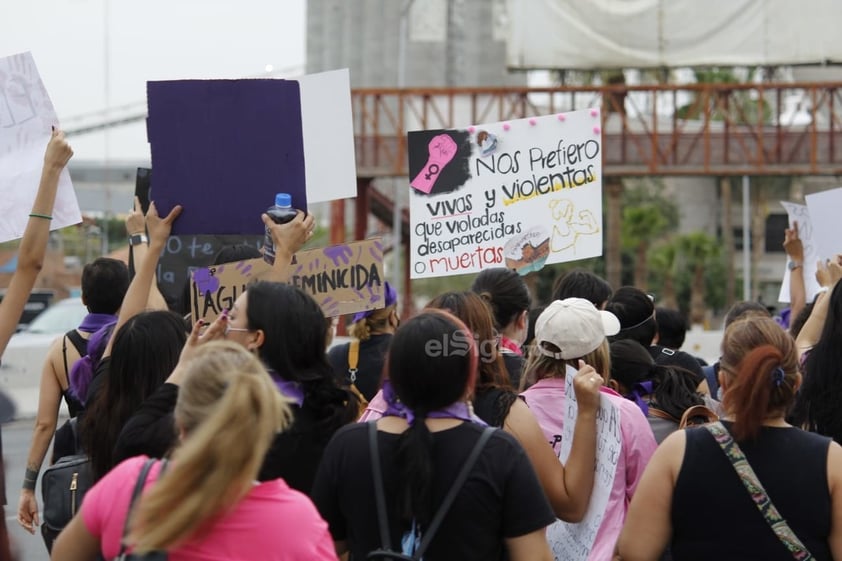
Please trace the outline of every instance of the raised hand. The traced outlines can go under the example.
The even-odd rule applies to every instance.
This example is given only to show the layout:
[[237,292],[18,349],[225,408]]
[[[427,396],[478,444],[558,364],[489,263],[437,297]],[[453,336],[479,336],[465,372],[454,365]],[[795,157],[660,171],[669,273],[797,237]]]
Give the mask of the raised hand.
[[270,231],[275,248],[275,254],[287,252],[291,256],[300,250],[307,241],[312,237],[315,226],[315,220],[312,214],[307,214],[299,211],[294,219],[284,224],[277,224],[266,214],[262,214],[261,217],[265,225]]
[[595,412],[599,409],[600,403],[600,389],[604,384],[604,379],[592,366],[588,365],[583,361],[579,359],[579,368],[573,381],[574,392],[578,403],[579,411],[590,412]]
[[803,263],[804,255],[804,251],[802,242],[799,237],[798,225],[797,221],[793,221],[793,227],[785,230],[785,238],[783,243],[783,247],[790,260]]
[[150,246],[156,242],[160,248],[166,243],[171,231],[172,225],[183,209],[180,205],[176,205],[165,218],[159,217],[155,203],[151,201],[146,217],[146,225],[150,242]]
[[51,167],[59,169],[63,168],[68,162],[73,155],[73,151],[66,139],[63,131],[53,128],[52,135],[50,140],[47,146],[44,159],[45,167]]
[[134,199],[134,205],[132,210],[128,215],[126,219],[126,230],[128,235],[131,236],[138,234],[145,234],[145,218],[142,212],[141,202],[137,196]]

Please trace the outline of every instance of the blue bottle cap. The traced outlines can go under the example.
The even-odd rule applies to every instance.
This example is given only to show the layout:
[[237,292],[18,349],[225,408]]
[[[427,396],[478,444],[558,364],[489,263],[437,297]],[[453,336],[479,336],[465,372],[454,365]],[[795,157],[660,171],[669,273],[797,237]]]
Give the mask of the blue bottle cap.
[[291,195],[286,193],[277,193],[275,199],[275,206],[289,208],[292,206]]

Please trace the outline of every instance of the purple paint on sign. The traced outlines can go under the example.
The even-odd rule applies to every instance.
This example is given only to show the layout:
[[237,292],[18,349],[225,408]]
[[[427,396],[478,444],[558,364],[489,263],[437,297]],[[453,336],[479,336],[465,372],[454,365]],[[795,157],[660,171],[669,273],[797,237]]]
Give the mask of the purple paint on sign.
[[332,260],[335,266],[339,266],[340,262],[347,265],[349,263],[349,259],[353,253],[352,249],[346,245],[338,245],[334,246],[328,247],[323,250],[324,255]]
[[149,116],[147,126],[155,178],[154,198],[160,214],[165,215],[178,203],[185,209],[173,226],[172,234],[259,234],[265,231],[260,216],[272,202],[277,192],[290,192],[295,209],[307,210],[305,168],[299,83],[293,80],[195,80],[147,82]]
[[219,279],[212,274],[209,268],[203,268],[195,271],[193,275],[193,279],[196,284],[198,289],[201,294],[204,294],[209,291],[214,293],[219,287]]

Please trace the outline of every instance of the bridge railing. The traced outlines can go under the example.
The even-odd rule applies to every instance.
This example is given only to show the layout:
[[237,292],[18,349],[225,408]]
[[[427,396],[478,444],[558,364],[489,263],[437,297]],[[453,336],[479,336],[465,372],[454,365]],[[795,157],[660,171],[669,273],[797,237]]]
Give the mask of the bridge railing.
[[838,83],[726,84],[533,88],[359,89],[352,92],[358,175],[366,177],[407,175],[406,132],[412,130],[460,127],[594,107],[602,109],[605,175],[689,175],[842,174],[842,82]]

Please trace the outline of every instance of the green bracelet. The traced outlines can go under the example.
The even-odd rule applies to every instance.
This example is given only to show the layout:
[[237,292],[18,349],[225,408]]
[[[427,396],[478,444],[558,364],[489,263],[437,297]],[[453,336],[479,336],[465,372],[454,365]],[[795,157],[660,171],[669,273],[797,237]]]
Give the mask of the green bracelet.
[[42,214],[36,213],[31,213],[30,212],[29,217],[46,219],[47,220],[52,220],[53,217],[49,215]]

